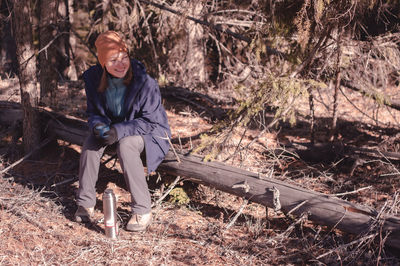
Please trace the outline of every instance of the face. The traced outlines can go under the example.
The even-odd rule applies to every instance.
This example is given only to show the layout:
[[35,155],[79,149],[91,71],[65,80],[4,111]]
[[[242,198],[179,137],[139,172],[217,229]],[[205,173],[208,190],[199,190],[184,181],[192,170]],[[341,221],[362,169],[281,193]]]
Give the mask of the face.
[[120,52],[111,56],[107,62],[106,61],[105,66],[108,72],[115,77],[119,78],[123,78],[126,74],[129,68],[130,64],[130,62],[128,54],[124,52]]

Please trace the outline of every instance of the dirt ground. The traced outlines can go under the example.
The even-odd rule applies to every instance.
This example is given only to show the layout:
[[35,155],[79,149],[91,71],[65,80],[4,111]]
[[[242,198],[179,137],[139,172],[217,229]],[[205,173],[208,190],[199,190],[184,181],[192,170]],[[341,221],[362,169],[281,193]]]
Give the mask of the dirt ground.
[[[96,223],[84,225],[73,222],[73,215],[76,208],[74,199],[78,185],[77,178],[80,147],[58,140],[42,149],[40,159],[35,160],[28,158],[0,176],[0,265],[231,265],[400,265],[400,251],[382,247],[382,239],[372,233],[359,236],[344,233],[335,229],[315,224],[303,217],[290,217],[255,203],[244,204],[243,199],[202,185],[198,185],[184,180],[178,183],[173,192],[161,202],[156,203],[176,177],[161,172],[147,180],[152,194],[154,221],[145,233],[132,233],[123,229],[129,218],[129,197],[118,162],[104,156],[97,188]],[[359,191],[342,196],[347,200],[372,207],[396,215],[400,215],[400,203],[398,190],[400,183],[399,162],[384,158],[364,159],[349,173],[346,158],[336,161],[307,162],[291,158],[271,158],[268,152],[271,148],[291,142],[305,143],[309,141],[309,127],[307,123],[307,110],[299,108],[300,120],[294,127],[283,123],[278,129],[259,135],[258,129],[249,129],[245,139],[241,139],[241,128],[232,138],[232,143],[246,144],[258,137],[252,146],[226,163],[266,175],[273,168],[275,178],[317,191],[330,194]],[[338,133],[338,138],[345,143],[360,146],[378,147],[382,150],[398,152],[399,148],[398,132],[400,112],[378,106],[354,93],[346,92],[349,101],[342,101]],[[166,97],[164,101],[177,150],[199,144],[199,134],[208,132],[213,123],[208,113],[187,101]],[[117,240],[106,239],[102,222],[102,193],[107,187],[113,189],[118,199],[118,213],[120,220],[120,233]],[[82,87],[64,83],[59,90],[58,112],[84,119],[85,97]],[[0,171],[23,156],[20,138],[13,144],[11,132],[4,126],[0,126]],[[325,91],[316,96],[318,121],[316,137],[319,142],[326,141],[330,110],[326,108],[331,96]],[[16,79],[0,80],[0,100],[19,101],[18,85]],[[216,101],[221,109],[229,108],[229,97],[225,96]],[[237,212],[240,216],[231,224]],[[298,106],[308,106],[299,101]]]

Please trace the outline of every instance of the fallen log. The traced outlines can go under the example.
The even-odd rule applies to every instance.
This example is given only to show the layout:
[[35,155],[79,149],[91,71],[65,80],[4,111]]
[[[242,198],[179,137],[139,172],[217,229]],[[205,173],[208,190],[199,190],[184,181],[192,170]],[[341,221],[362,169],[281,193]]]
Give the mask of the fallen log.
[[[379,158],[383,158],[395,161],[400,161],[400,152],[391,152],[382,150],[377,147],[358,147],[351,145],[346,145],[341,142],[313,143],[297,143],[293,142],[290,146],[285,147],[287,151],[297,154],[303,160],[311,162],[329,162],[337,160],[346,156],[359,156]],[[281,154],[285,152],[283,149],[280,153],[277,149],[277,154]]]
[[[298,216],[305,212],[309,212],[309,219],[320,224],[338,228],[343,231],[355,234],[361,234],[367,232],[372,224],[377,221],[377,212],[371,208],[351,203],[333,196],[315,192],[277,180],[269,178],[259,178],[258,174],[236,168],[217,162],[203,162],[201,157],[191,155],[189,156],[180,155],[181,163],[178,163],[173,154],[169,153],[159,169],[168,173],[182,176],[189,177],[195,181],[238,196],[242,197],[274,209],[274,188],[278,190],[280,195],[279,198],[281,209],[284,213],[291,213]],[[393,236],[389,238],[387,244],[395,247],[400,248],[400,217],[390,216],[380,217],[384,222],[383,231],[389,231],[396,232]]]
[[[283,212],[299,216],[304,213],[309,213],[309,219],[319,224],[334,227],[348,233],[357,234],[367,233],[376,224],[383,234],[390,233],[385,244],[400,249],[400,217],[377,213],[374,209],[349,202],[330,195],[319,193],[277,180],[270,178],[260,178],[258,174],[217,162],[204,162],[200,156],[178,154],[180,163],[171,151],[160,166],[159,170],[167,173],[186,177],[194,181],[249,200],[271,208],[276,208],[275,190],[279,192],[279,204]],[[42,111],[42,116],[48,119],[48,132],[65,141],[76,144],[82,145],[87,133],[87,126],[85,122],[46,111]],[[13,106],[12,110],[5,110],[0,102],[0,123],[9,123],[23,116],[21,111],[18,116],[18,110]]]

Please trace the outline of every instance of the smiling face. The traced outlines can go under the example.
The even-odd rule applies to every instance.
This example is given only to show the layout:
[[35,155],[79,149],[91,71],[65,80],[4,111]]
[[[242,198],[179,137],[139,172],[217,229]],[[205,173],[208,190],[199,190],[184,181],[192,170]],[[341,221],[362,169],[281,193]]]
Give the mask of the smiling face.
[[125,52],[119,52],[117,53],[116,53],[111,56],[110,57],[105,64],[105,66],[108,72],[115,77],[120,78],[126,77],[125,76],[130,66],[130,62],[128,54]]

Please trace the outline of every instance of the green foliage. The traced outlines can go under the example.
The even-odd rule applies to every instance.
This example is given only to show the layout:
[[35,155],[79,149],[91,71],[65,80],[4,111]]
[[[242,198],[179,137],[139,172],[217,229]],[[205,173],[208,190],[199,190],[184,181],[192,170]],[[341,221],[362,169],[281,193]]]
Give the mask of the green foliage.
[[390,100],[384,93],[381,92],[380,93],[378,88],[370,87],[366,90],[363,90],[362,93],[367,97],[375,100],[377,104],[381,105],[382,106],[386,104],[390,104],[391,101]]
[[188,204],[190,201],[190,199],[185,191],[182,187],[177,187],[173,189],[172,190],[169,194],[169,202],[179,204],[177,205],[181,205]]
[[216,158],[231,134],[236,127],[248,127],[250,123],[258,117],[261,112],[267,109],[274,110],[276,119],[287,120],[292,125],[296,124],[295,110],[293,104],[295,99],[299,97],[308,97],[308,93],[307,88],[313,89],[318,88],[326,88],[327,84],[310,79],[299,79],[288,77],[279,77],[270,74],[265,79],[261,80],[255,85],[248,88],[240,84],[237,86],[236,91],[242,96],[240,102],[237,108],[230,112],[227,119],[216,124],[211,130],[212,135],[201,134],[201,143],[194,152],[198,152],[208,148],[209,152],[204,157],[205,162]]
[[265,55],[267,52],[267,45],[265,41],[264,41],[260,38],[254,38],[250,44],[249,49],[254,51],[256,56],[257,61],[260,62],[261,60],[262,55]]
[[[214,136],[206,134],[201,134],[200,138],[201,142],[200,143],[193,151],[193,153],[198,153],[210,147],[211,147],[211,151],[206,154],[203,160],[206,161],[211,161],[216,158],[219,152],[218,146],[214,145],[214,144],[216,140],[216,136]],[[217,132],[222,130],[225,125],[221,125],[223,124],[221,122],[220,126],[223,126],[219,128],[216,126],[210,131],[213,132]]]

